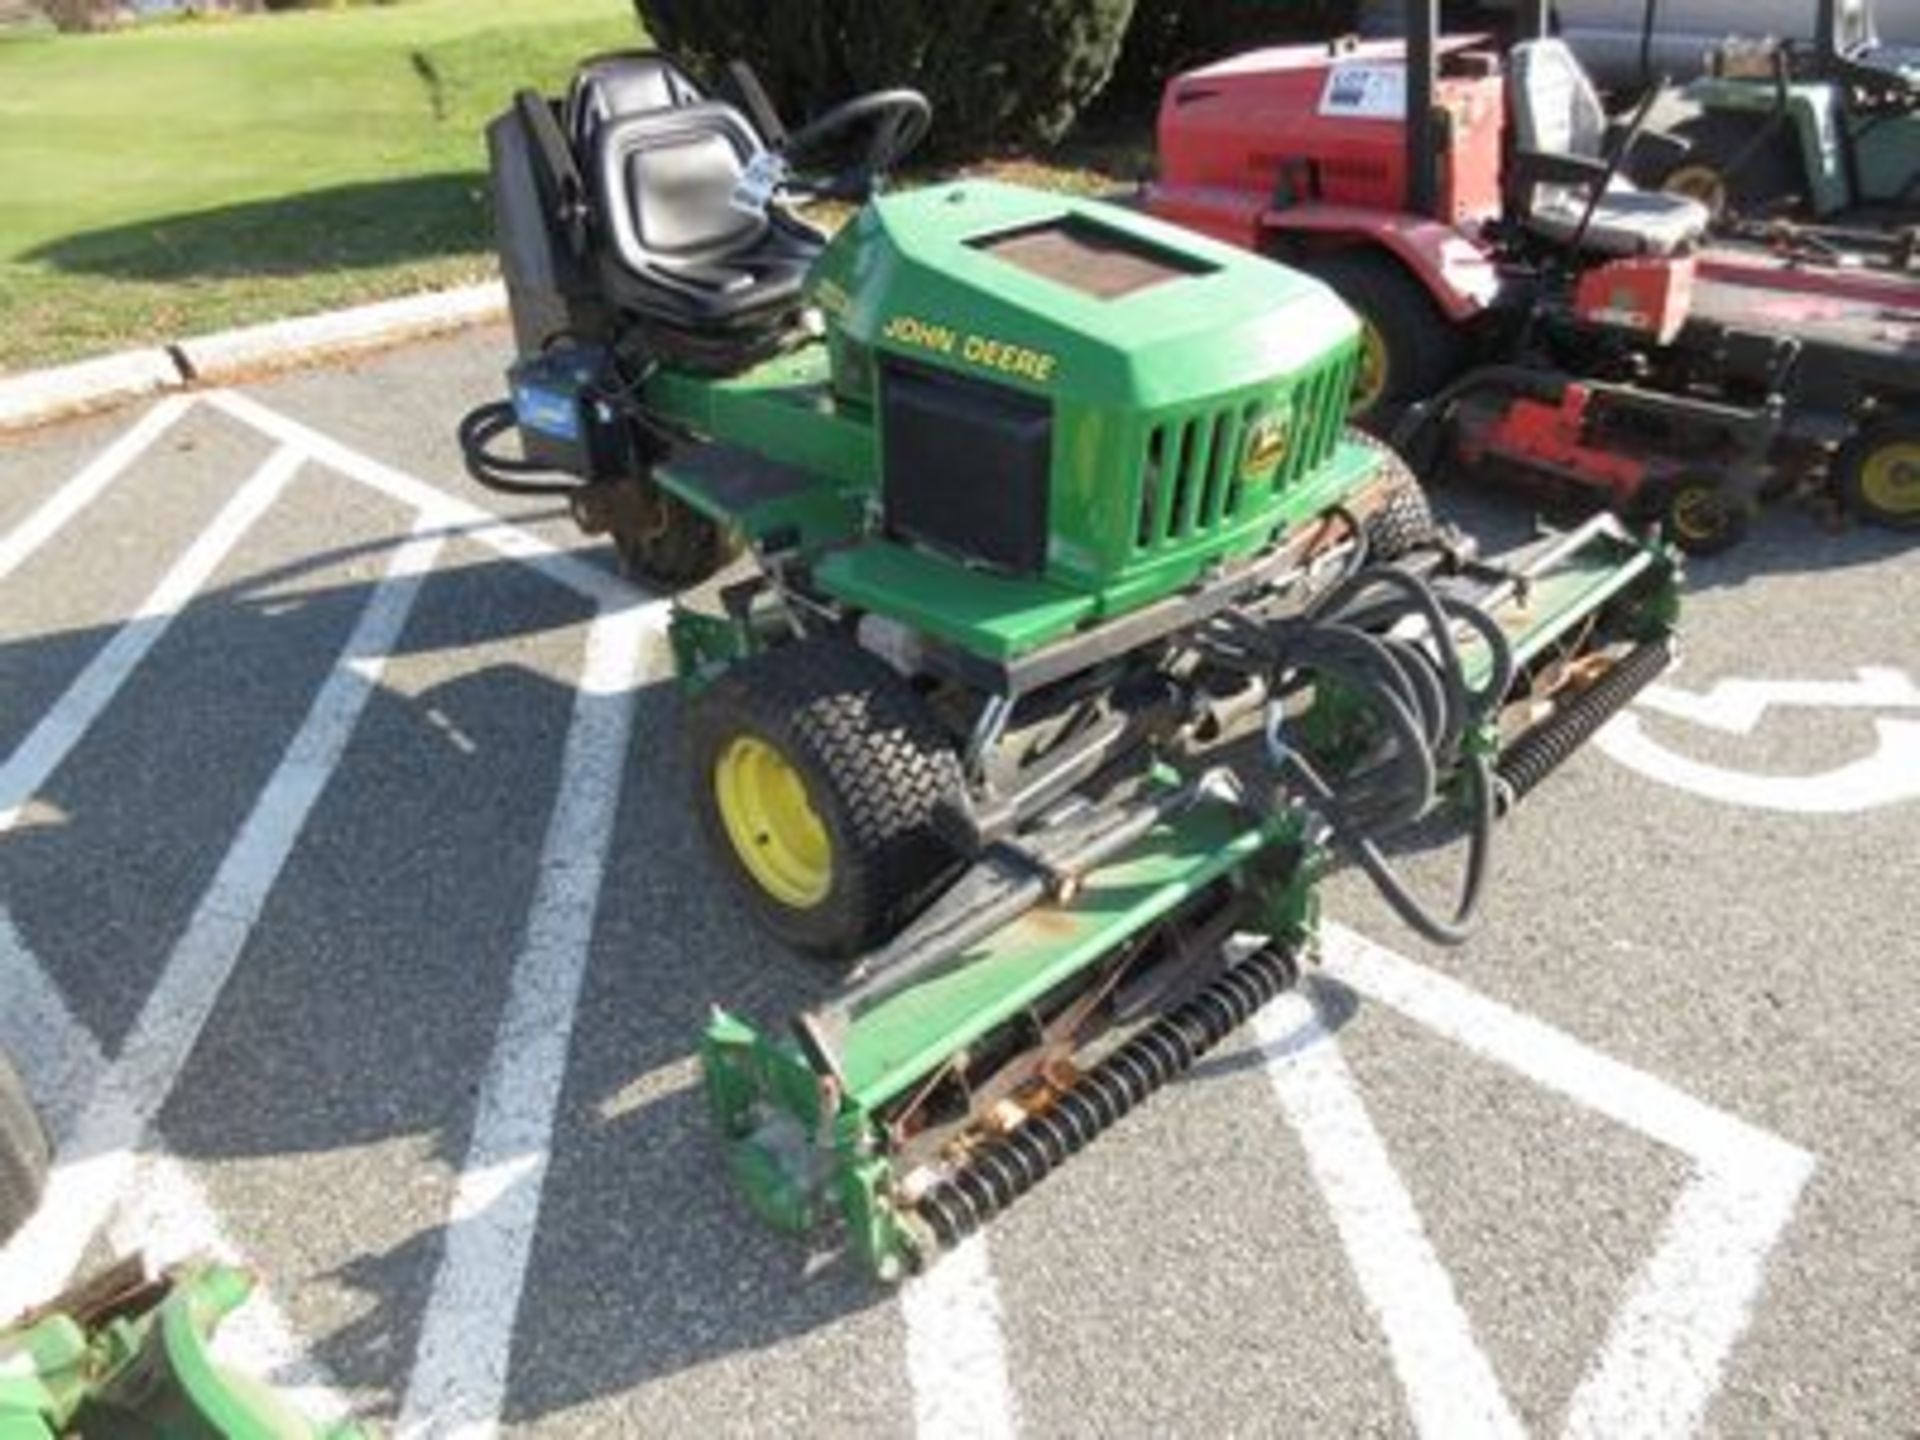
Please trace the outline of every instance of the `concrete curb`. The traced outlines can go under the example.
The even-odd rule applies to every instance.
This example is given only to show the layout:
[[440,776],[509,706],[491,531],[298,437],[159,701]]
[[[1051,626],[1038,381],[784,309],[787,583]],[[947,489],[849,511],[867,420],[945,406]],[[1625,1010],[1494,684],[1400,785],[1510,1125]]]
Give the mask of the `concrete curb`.
[[184,364],[188,381],[217,384],[266,369],[286,368],[483,322],[505,313],[505,288],[497,282],[462,289],[415,296],[244,328],[178,342],[172,349]]
[[29,428],[65,415],[74,414],[177,387],[183,382],[174,358],[165,349],[151,348],[124,352],[16,376],[0,378],[0,431]]
[[146,395],[207,383],[225,383],[264,372],[310,364],[491,321],[506,313],[505,288],[497,281],[458,289],[413,296],[217,333],[0,379],[0,433],[29,429],[59,419],[107,408]]

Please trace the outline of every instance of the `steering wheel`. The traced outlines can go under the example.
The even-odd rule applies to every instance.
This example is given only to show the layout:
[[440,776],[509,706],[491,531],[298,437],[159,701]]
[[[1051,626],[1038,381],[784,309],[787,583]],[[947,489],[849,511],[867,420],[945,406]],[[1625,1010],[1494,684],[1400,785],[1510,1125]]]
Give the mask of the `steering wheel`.
[[870,195],[882,177],[923,139],[931,125],[931,105],[918,90],[899,88],[871,92],[842,102],[789,135],[779,150],[790,172],[785,189],[802,197],[862,201]]

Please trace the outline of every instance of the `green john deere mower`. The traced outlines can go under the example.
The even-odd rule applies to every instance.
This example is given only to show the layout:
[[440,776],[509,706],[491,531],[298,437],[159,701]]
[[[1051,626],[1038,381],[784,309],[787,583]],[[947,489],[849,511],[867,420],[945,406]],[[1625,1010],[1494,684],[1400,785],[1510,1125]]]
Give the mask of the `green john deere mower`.
[[[640,578],[678,588],[671,628],[690,740],[693,803],[717,860],[761,922],[793,948],[843,965],[832,995],[778,1031],[717,1011],[701,1045],[707,1089],[739,1186],[763,1218],[793,1232],[839,1222],[849,1247],[882,1277],[919,1267],[1028,1188],[1293,982],[1314,938],[1315,884],[1336,860],[1361,865],[1407,921],[1435,940],[1459,940],[1485,878],[1496,816],[1668,663],[1675,606],[1672,559],[1607,517],[1492,560],[1432,521],[1416,484],[1394,455],[1344,424],[1360,339],[1354,317],[1318,282],[1119,207],[971,180],[881,195],[878,180],[927,126],[926,102],[907,90],[865,95],[788,134],[744,70],[724,104],[659,55],[591,60],[560,103],[524,92],[489,130],[497,227],[519,350],[506,399],[466,417],[462,445],[475,478],[509,492],[564,490],[583,529],[607,533]],[[1446,812],[1458,818],[1466,874],[1457,902],[1438,907],[1407,890],[1383,847]],[[830,242],[794,217],[790,202],[825,195],[862,203]]]

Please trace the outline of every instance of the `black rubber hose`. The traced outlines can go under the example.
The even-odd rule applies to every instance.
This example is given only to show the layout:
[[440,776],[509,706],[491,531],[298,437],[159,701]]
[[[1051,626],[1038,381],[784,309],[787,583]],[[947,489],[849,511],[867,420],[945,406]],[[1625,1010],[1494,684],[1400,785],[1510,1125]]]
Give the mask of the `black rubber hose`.
[[1353,846],[1355,855],[1377,890],[1408,926],[1433,943],[1452,946],[1465,943],[1484,891],[1492,848],[1492,833],[1496,812],[1494,784],[1485,757],[1469,756],[1461,767],[1472,792],[1469,810],[1471,826],[1461,887],[1452,916],[1442,921],[1414,896],[1371,838],[1362,838]]
[[456,433],[466,470],[479,484],[491,490],[512,495],[569,495],[585,487],[583,481],[534,480],[522,477],[553,473],[551,467],[531,461],[500,456],[491,451],[492,444],[518,423],[511,401],[499,400],[480,405],[461,418]]
[[[1437,594],[1422,578],[1402,569],[1383,566],[1359,570],[1334,586],[1307,615],[1270,630],[1265,648],[1276,668],[1272,688],[1276,704],[1313,685],[1332,681],[1356,697],[1382,728],[1379,757],[1330,783],[1306,755],[1281,745],[1274,746],[1276,764],[1307,796],[1341,847],[1353,855],[1387,902],[1415,932],[1438,944],[1461,944],[1479,904],[1490,867],[1496,788],[1488,760],[1471,750],[1472,740],[1510,689],[1517,669],[1510,643],[1490,615],[1465,601]],[[1443,918],[1417,899],[1379,848],[1379,840],[1427,816],[1446,773],[1463,776],[1470,825],[1461,887],[1451,915]],[[1453,625],[1466,624],[1482,638],[1491,657],[1486,680],[1476,688],[1468,683]],[[1391,631],[1415,617],[1424,623],[1421,640],[1397,637]]]

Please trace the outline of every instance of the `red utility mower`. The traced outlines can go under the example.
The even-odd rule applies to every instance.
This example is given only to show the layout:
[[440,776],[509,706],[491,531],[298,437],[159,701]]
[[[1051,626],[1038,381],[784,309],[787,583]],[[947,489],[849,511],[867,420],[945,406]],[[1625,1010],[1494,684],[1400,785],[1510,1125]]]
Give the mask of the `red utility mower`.
[[1635,146],[1672,143],[1643,131],[1646,109],[1612,126],[1572,52],[1544,34],[1541,0],[1521,0],[1517,44],[1505,51],[1487,37],[1439,37],[1436,0],[1408,0],[1407,40],[1289,47],[1253,52],[1176,77],[1166,88],[1159,120],[1160,179],[1148,192],[1153,212],[1319,275],[1361,315],[1366,336],[1354,410],[1430,467],[1509,477],[1662,522],[1684,547],[1706,553],[1737,541],[1761,495],[1822,486],[1858,515],[1899,528],[1920,528],[1920,272],[1900,249],[1844,262],[1810,238],[1785,229],[1763,244],[1705,243],[1709,213],[1689,197],[1636,190],[1621,173]]

